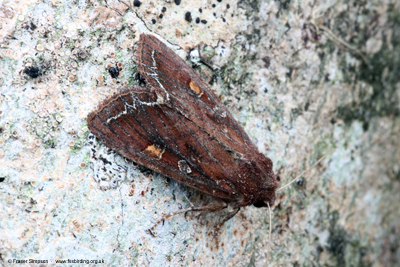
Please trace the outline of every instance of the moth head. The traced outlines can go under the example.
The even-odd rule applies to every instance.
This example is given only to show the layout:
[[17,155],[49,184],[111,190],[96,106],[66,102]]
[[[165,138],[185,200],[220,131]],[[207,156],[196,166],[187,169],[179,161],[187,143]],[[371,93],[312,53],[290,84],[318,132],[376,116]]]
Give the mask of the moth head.
[[239,167],[244,181],[243,185],[245,186],[244,195],[251,196],[246,199],[251,202],[246,205],[252,204],[256,207],[268,207],[268,203],[271,207],[274,203],[276,198],[276,190],[278,186],[278,182],[274,173],[272,169],[273,165],[271,160],[260,153],[244,156],[241,160],[240,167]]
[[264,191],[262,196],[257,202],[253,203],[254,206],[258,208],[262,207],[273,206],[275,202],[276,198],[276,194],[275,190],[276,188],[272,190],[270,190]]
[[276,191],[278,186],[278,182],[272,170],[270,170],[265,173],[264,172],[261,180],[260,178],[260,182],[262,182],[262,185],[260,185],[260,189],[257,200],[252,204],[256,207],[266,207],[269,205],[270,207],[274,205],[276,198]]

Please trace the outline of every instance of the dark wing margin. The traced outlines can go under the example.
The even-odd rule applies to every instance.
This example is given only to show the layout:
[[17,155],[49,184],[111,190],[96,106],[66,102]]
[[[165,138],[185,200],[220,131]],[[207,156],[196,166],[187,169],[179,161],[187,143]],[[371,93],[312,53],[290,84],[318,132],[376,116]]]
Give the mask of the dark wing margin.
[[184,116],[188,118],[226,147],[228,149],[242,153],[249,152],[256,150],[247,134],[220,101],[219,99],[190,67],[175,53],[156,37],[153,35],[141,34],[136,52],[136,61],[138,65],[138,70],[144,75],[146,80],[167,105],[172,107],[180,112]]
[[148,88],[137,87],[126,89],[105,100],[100,104],[98,109],[89,114],[87,119],[88,125],[92,133],[109,147],[118,153],[136,162],[196,189],[227,200],[235,200],[239,193],[231,181],[236,174],[234,166],[232,169],[233,155],[228,151],[214,138],[189,119],[184,116],[178,111],[164,104],[158,104],[158,95]]

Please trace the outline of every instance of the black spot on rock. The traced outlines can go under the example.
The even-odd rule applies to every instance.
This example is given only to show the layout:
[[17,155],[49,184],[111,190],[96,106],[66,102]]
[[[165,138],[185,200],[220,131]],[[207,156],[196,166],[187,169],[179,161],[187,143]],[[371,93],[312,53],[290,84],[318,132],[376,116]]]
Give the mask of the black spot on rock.
[[191,12],[186,12],[185,15],[185,20],[189,22],[191,22],[192,21]]
[[108,70],[112,78],[117,78],[119,75],[119,69],[114,67],[112,67]]
[[142,3],[138,0],[134,0],[133,6],[134,4],[135,7],[139,7],[141,4]]
[[24,73],[28,75],[28,76],[32,78],[36,78],[42,75],[43,74],[38,67],[27,67],[24,69]]

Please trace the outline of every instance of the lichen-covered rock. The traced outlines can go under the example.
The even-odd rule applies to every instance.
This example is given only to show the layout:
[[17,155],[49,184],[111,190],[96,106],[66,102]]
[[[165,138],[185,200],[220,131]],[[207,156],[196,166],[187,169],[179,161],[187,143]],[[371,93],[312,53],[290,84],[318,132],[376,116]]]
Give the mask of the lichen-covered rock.
[[266,266],[269,223],[268,210],[246,207],[226,223],[216,238],[210,233],[226,212],[179,215],[156,227],[157,238],[145,232],[165,213],[195,205],[204,205],[213,199],[122,158],[91,137],[85,119],[102,99],[126,87],[146,83],[138,74],[134,60],[134,47],[140,32],[155,33],[188,62],[210,86],[247,132],[261,152],[272,159],[283,185],[336,147],[337,151],[287,189],[280,191],[273,210],[270,266],[398,266],[400,259],[400,194],[400,78],[398,71],[400,64],[400,6],[394,1],[238,1],[82,1],[30,1],[0,3],[0,265],[10,266],[20,261],[97,260],[109,265],[164,266]]

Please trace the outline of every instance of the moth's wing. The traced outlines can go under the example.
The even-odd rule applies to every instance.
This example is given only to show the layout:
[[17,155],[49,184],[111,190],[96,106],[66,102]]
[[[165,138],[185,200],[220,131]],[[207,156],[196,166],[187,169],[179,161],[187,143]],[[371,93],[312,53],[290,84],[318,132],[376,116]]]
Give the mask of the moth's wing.
[[240,193],[231,182],[232,177],[237,176],[237,168],[234,154],[230,152],[216,139],[190,119],[182,115],[178,110],[157,102],[158,98],[157,94],[147,88],[136,87],[128,89],[111,97],[100,104],[98,109],[91,113],[87,119],[88,125],[93,134],[109,147],[120,154],[136,162],[194,188],[215,196],[229,200],[237,200]]
[[162,97],[166,104],[181,112],[182,115],[188,118],[218,141],[226,146],[226,148],[243,153],[247,152],[247,154],[257,151],[248,136],[217,97],[190,67],[176,54],[162,42],[153,35],[141,34],[136,52],[136,61],[140,72],[145,75],[146,82],[150,84],[153,88],[157,90],[157,94]]

